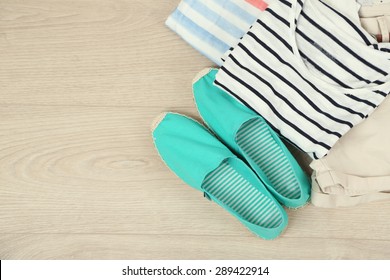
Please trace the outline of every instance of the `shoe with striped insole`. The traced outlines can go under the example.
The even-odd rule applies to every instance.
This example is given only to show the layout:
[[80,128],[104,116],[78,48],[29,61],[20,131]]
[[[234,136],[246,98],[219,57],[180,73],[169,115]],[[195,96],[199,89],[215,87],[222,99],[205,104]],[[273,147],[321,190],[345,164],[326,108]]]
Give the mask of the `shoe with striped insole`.
[[276,239],[286,227],[288,222],[287,214],[283,208],[275,199],[256,175],[242,160],[238,158],[223,144],[203,126],[191,119],[182,115],[173,113],[166,113],[159,117],[153,129],[153,138],[156,149],[164,162],[179,178],[194,188],[204,193],[205,197],[217,203],[235,217],[253,233],[265,239]]
[[277,135],[264,119],[246,106],[241,103],[235,98],[214,85],[215,77],[217,70],[213,69],[204,69],[195,79],[193,84],[194,98],[199,112],[204,121],[223,143],[249,164],[266,186],[279,202],[290,208],[299,208],[307,204],[310,197],[310,181],[289,151]]

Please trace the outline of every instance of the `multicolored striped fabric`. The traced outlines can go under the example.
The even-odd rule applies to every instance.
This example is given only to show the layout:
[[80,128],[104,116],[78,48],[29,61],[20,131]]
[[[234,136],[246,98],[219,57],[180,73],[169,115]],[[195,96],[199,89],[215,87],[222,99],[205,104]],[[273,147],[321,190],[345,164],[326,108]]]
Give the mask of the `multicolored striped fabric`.
[[267,228],[274,228],[278,226],[282,223],[282,217],[279,210],[274,201],[273,201],[264,195],[254,186],[248,181],[225,160],[219,167],[209,174],[206,177],[202,185],[203,189],[221,202],[235,211],[241,217],[253,224]]
[[272,184],[272,186],[278,193],[287,198],[292,199],[299,199],[301,194],[299,184],[289,163],[283,151],[269,132],[267,124],[263,120],[256,118],[247,122],[241,127],[237,133],[237,142],[240,147],[255,163],[266,175]]
[[249,3],[243,0],[182,0],[176,9],[167,19],[166,25],[184,39],[189,44],[215,63],[219,65],[223,63],[222,59],[227,51],[236,45],[240,39],[247,31],[256,19],[261,10]]

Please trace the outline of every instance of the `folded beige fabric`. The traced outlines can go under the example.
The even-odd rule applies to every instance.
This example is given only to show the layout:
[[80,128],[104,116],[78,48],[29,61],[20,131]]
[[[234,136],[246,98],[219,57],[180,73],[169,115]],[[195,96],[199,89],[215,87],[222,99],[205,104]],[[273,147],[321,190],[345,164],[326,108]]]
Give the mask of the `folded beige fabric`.
[[390,199],[390,130],[389,126],[390,116],[390,100],[388,96],[368,119],[350,130],[349,132],[336,143],[327,156],[319,160],[315,160],[309,165],[313,169],[312,180],[312,202],[315,206],[324,207],[343,207],[352,206],[373,201]]
[[363,27],[371,34],[376,35],[380,35],[376,37],[382,42],[389,42],[390,36],[390,1],[385,2],[387,3],[383,3],[371,5],[363,5],[359,11],[360,20]]

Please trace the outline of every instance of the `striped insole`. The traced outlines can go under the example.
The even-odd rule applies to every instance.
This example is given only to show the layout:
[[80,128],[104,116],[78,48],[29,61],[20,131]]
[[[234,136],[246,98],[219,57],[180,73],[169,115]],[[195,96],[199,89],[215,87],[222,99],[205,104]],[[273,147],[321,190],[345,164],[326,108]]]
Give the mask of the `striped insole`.
[[202,185],[203,189],[216,198],[225,205],[230,207],[232,209],[240,216],[247,221],[253,224],[267,228],[274,228],[280,225],[282,221],[282,217],[279,212],[279,210],[274,201],[263,194],[247,180],[233,167],[226,160],[216,169],[207,175]]
[[255,118],[243,124],[237,133],[236,141],[240,147],[266,175],[276,191],[283,196],[290,199],[299,199],[301,194],[299,184],[290,165],[288,160],[280,146],[275,141],[269,130],[269,128],[265,121],[259,118]]

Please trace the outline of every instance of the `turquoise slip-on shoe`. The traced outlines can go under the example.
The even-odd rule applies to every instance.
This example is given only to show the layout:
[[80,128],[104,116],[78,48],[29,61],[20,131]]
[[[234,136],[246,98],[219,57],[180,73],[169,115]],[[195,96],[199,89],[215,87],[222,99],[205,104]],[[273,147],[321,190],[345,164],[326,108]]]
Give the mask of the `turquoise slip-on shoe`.
[[195,102],[200,115],[209,128],[220,138],[223,143],[235,153],[246,161],[264,183],[268,189],[280,203],[290,208],[299,208],[307,204],[310,197],[310,184],[309,179],[279,137],[262,117],[241,103],[229,94],[220,89],[214,85],[215,76],[218,71],[214,69],[205,69],[198,74],[193,83],[193,89]]
[[235,217],[251,231],[258,236],[267,239],[276,239],[286,227],[288,222],[287,214],[280,204],[275,200],[252,170],[241,160],[236,156],[204,127],[194,120],[179,114],[171,113],[166,113],[160,117],[153,130],[152,135],[157,150],[162,159],[175,174],[190,186],[204,193],[205,197],[217,203]]

